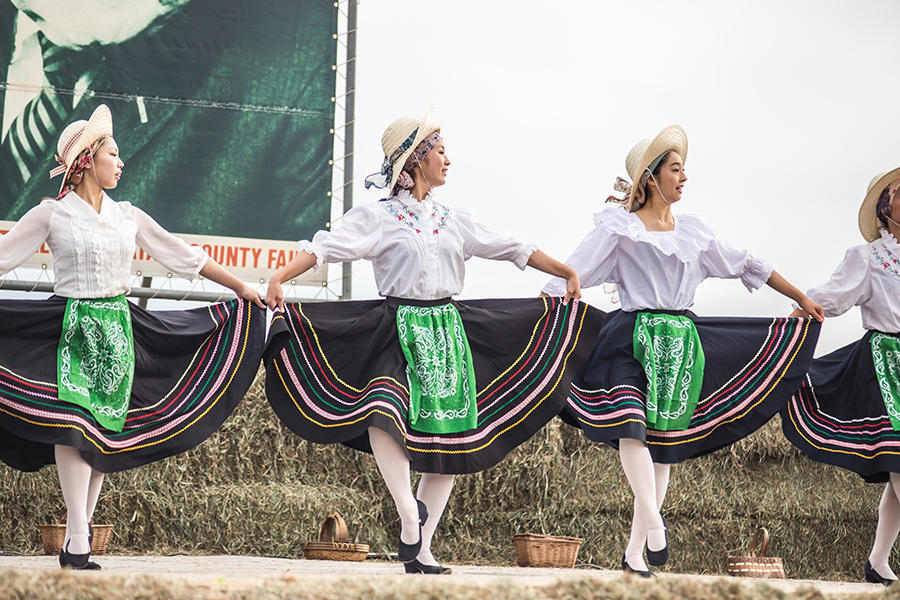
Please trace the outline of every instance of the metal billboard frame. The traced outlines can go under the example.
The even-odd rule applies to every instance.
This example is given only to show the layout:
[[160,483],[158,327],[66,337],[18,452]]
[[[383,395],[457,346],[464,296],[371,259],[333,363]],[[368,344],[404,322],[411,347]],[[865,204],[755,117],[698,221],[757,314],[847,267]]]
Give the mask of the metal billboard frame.
[[[330,228],[353,206],[354,130],[355,110],[357,10],[359,0],[334,0],[333,5],[337,12],[337,27],[332,36],[336,46],[336,59],[331,68],[336,73],[334,95],[331,99],[334,106],[334,124],[330,131],[333,137],[332,157],[329,161],[332,171],[332,188],[327,194],[331,204],[331,218],[325,227]],[[206,302],[216,302],[235,297],[232,291],[210,282],[211,290],[207,289],[202,278],[198,278],[201,290],[195,285],[188,289],[180,289],[172,286],[172,274],[162,277],[147,277],[138,272],[129,295],[138,299],[141,306],[146,307],[148,299],[184,300]],[[303,286],[296,282],[286,282],[286,301],[319,301],[328,299],[349,300],[352,296],[352,263],[342,263],[340,276],[335,279],[325,279],[319,287]],[[27,268],[38,271],[37,279],[19,279],[14,271],[0,277],[0,291],[41,292],[53,292],[53,284],[45,264],[42,269]],[[267,282],[261,279],[252,283],[259,289]],[[161,285],[154,287],[154,279],[161,280]],[[316,290],[301,294],[298,289]]]

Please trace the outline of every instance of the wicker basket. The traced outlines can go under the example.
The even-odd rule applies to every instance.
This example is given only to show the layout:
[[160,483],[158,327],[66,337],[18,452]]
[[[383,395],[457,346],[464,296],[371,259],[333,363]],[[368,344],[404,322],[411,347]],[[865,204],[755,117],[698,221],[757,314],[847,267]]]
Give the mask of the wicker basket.
[[319,541],[311,541],[303,544],[302,549],[304,556],[308,559],[348,561],[364,561],[369,551],[369,544],[358,544],[350,542],[348,528],[343,518],[336,511],[327,516],[321,527]]
[[577,553],[583,541],[583,538],[522,533],[515,534],[513,538],[517,556],[517,565],[523,567],[542,567],[573,568],[575,564]]
[[766,528],[760,527],[753,535],[746,556],[728,556],[727,570],[729,575],[740,577],[751,577],[762,578],[785,579],[785,574],[781,557],[772,557],[766,556],[769,538],[769,534]]
[[[44,553],[50,555],[54,555],[59,554],[65,539],[66,530],[65,517],[63,516],[56,520],[55,524],[40,524],[39,526]],[[94,555],[101,555],[105,553],[107,548],[112,529],[112,525],[104,524],[95,524],[91,523],[93,530],[93,538],[91,544],[91,553]]]

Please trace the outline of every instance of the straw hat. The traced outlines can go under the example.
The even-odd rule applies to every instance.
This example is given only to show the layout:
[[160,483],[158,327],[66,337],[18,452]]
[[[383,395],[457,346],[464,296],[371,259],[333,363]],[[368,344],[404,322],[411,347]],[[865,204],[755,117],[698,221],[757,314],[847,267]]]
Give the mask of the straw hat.
[[111,114],[107,105],[101,104],[93,112],[88,120],[79,120],[69,124],[62,132],[57,143],[57,161],[61,164],[50,172],[51,178],[64,174],[59,193],[62,193],[67,178],[75,163],[77,157],[92,144],[101,138],[113,136],[113,127]]
[[681,126],[675,124],[665,128],[653,139],[648,138],[640,141],[630,150],[626,158],[626,170],[632,181],[631,188],[625,200],[625,209],[632,212],[636,194],[640,185],[642,175],[654,160],[667,151],[674,150],[686,161],[687,151],[687,137]]
[[864,199],[860,208],[858,219],[858,223],[860,231],[866,241],[869,242],[879,238],[880,221],[876,214],[877,202],[884,189],[896,180],[900,178],[900,166],[890,171],[876,175],[870,182]]
[[385,157],[380,173],[371,175],[366,178],[366,188],[373,186],[393,190],[395,184],[406,161],[420,142],[435,131],[440,132],[441,128],[435,114],[434,107],[430,105],[421,121],[408,117],[402,117],[396,120],[387,127],[382,136],[382,145]]

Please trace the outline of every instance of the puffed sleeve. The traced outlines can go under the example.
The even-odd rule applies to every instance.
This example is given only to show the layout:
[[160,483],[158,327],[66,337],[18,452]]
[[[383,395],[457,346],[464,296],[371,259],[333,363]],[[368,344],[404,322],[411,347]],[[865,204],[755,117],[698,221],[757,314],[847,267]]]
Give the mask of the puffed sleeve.
[[34,207],[24,214],[7,234],[0,236],[0,274],[5,274],[18,266],[36,252],[41,246],[49,235],[51,218],[55,200],[47,200]]
[[176,275],[192,280],[199,274],[209,257],[202,248],[190,245],[180,238],[170,233],[144,211],[136,207],[131,206],[137,227],[136,241],[139,246],[146,251],[156,260]]
[[868,276],[868,246],[862,245],[848,249],[842,261],[832,275],[828,282],[807,292],[808,296],[823,307],[826,317],[835,317],[844,313],[854,306],[863,303],[869,295]]
[[751,255],[747,250],[741,249],[723,240],[717,238],[712,240],[701,255],[700,263],[706,277],[713,277],[730,279],[739,278],[748,290],[753,291],[759,288],[767,282],[774,268],[765,261]]
[[[617,258],[616,254],[617,238],[603,218],[606,211],[602,211],[595,216],[595,227],[582,241],[565,262],[577,272],[582,289],[606,283],[616,283],[617,277]],[[566,292],[566,281],[559,277],[554,277],[543,287],[543,292],[553,296],[564,296]]]
[[308,252],[316,256],[316,263],[314,270],[319,268],[324,263],[349,262],[361,259],[372,259],[382,238],[383,222],[383,215],[378,212],[381,208],[376,205],[368,205],[353,208],[342,217],[334,230],[321,230],[316,233],[311,241],[301,240],[298,244],[299,250]]
[[494,260],[504,260],[512,262],[520,269],[525,269],[530,257],[537,249],[535,245],[522,242],[511,234],[498,233],[478,223],[469,211],[458,209],[453,213],[464,241],[463,248],[466,260],[473,256]]

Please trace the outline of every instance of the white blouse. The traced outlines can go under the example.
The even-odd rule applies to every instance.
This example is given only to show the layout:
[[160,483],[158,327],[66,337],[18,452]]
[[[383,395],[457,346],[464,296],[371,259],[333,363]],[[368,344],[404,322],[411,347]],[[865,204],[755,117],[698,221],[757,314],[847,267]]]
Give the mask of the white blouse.
[[[674,231],[648,231],[638,216],[618,206],[608,206],[594,215],[595,228],[589,233],[566,262],[578,272],[583,288],[607,282],[617,284],[622,311],[650,309],[684,310],[692,306],[697,288],[706,277],[739,278],[749,290],[759,289],[769,278],[773,269],[766,262],[716,237],[711,228],[697,216],[676,214]],[[543,290],[550,295],[564,295],[566,289],[565,280],[553,277]]]
[[386,200],[355,207],[343,215],[338,227],[331,231],[322,230],[316,233],[311,241],[299,241],[299,249],[315,255],[317,259],[316,269],[322,264],[366,259],[372,262],[378,291],[383,296],[428,300],[450,297],[462,291],[465,273],[465,261],[474,256],[496,260],[508,260],[523,270],[536,247],[519,241],[511,235],[497,233],[479,224],[468,211],[448,207],[435,201],[431,192],[420,203],[406,189]]
[[73,191],[59,200],[47,199],[27,212],[8,233],[0,237],[0,274],[4,274],[15,268],[38,250],[46,240],[54,259],[54,293],[67,298],[91,298],[112,297],[130,291],[131,265],[135,250],[135,243],[175,274],[193,279],[205,265],[208,256],[202,248],[192,246],[168,232],[143,211],[127,202],[116,202],[104,193],[99,214]]
[[890,233],[882,229],[880,238],[869,243],[848,249],[843,260],[826,283],[808,291],[807,295],[824,308],[826,317],[839,316],[854,306],[860,306],[864,329],[892,333],[900,333],[900,304],[896,301],[900,295],[900,245]]

